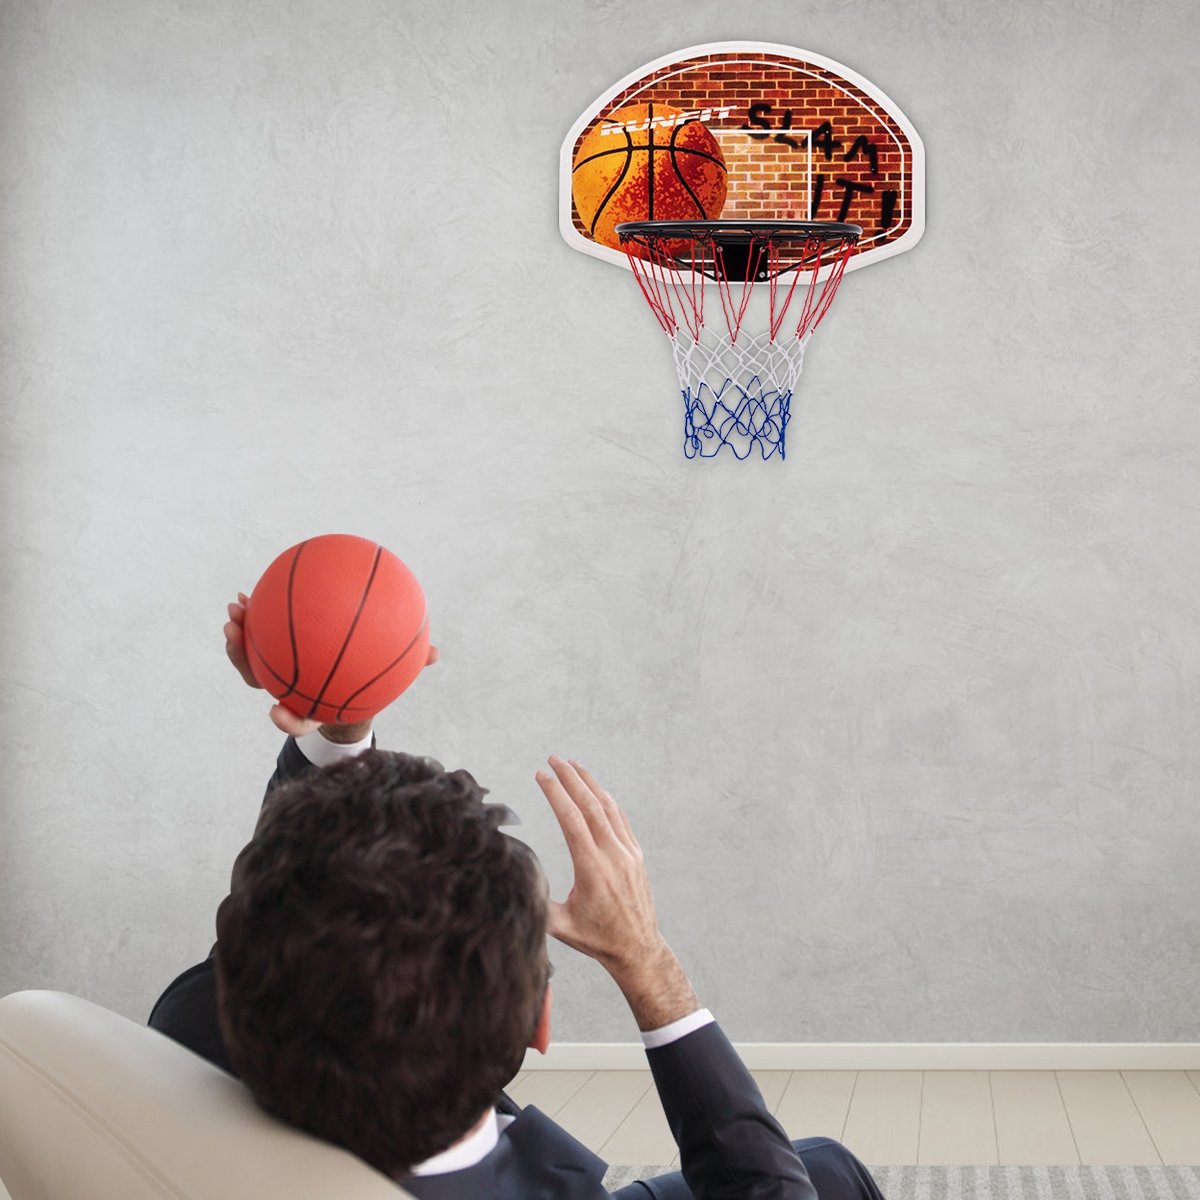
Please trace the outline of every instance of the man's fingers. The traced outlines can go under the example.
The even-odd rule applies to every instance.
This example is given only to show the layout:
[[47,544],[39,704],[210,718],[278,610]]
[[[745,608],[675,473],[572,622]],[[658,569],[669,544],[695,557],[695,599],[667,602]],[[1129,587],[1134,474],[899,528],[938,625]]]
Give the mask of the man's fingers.
[[301,718],[281,704],[275,704],[270,711],[271,720],[280,730],[293,737],[298,738],[314,731],[319,728],[320,722],[309,719]]
[[241,624],[232,618],[223,627],[226,655],[248,686],[256,688],[262,687],[254,677],[245,652],[244,633]]
[[589,770],[580,763],[572,759],[570,764],[590,790],[597,796],[603,806],[616,833],[631,850],[641,850],[631,826],[624,812],[613,798],[596,780]]
[[581,777],[571,764],[556,756],[551,756],[549,762],[555,774],[575,805],[584,816],[595,840],[600,844],[620,841],[612,819],[603,802]]
[[594,849],[594,842],[588,823],[556,776],[544,771],[537,771],[534,778],[550,804],[562,831],[573,861],[577,862],[579,857]]
[[440,652],[437,646],[431,644],[428,651],[426,666],[432,666],[437,662],[440,656]]

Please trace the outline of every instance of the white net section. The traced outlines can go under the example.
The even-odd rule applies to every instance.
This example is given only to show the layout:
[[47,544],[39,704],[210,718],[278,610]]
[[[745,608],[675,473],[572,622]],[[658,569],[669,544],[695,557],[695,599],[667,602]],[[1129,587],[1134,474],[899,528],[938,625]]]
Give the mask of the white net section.
[[730,244],[715,233],[672,233],[638,235],[623,241],[636,279],[652,311],[672,343],[684,408],[684,450],[686,457],[714,457],[725,446],[740,460],[757,452],[762,459],[786,456],[786,434],[792,399],[802,368],[808,339],[830,306],[857,236],[832,238],[819,232],[797,237],[764,233]]

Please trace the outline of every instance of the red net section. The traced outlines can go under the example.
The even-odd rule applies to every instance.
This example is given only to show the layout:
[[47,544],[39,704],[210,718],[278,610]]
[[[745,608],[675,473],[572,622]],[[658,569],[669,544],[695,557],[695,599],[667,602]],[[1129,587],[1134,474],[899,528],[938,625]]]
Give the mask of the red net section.
[[730,342],[736,344],[756,286],[768,293],[768,333],[772,340],[780,336],[794,299],[799,295],[799,309],[787,333],[801,339],[809,337],[832,303],[858,236],[852,233],[835,237],[824,234],[789,235],[755,234],[735,240],[714,230],[683,237],[671,232],[632,235],[622,238],[635,278],[651,310],[670,338],[683,329],[697,339],[706,321],[706,295],[715,291]]

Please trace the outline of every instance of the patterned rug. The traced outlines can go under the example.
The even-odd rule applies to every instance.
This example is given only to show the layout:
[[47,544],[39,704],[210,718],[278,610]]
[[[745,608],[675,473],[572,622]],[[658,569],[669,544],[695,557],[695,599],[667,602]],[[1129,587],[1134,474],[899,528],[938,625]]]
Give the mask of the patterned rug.
[[[1200,1167],[981,1167],[941,1167],[889,1166],[870,1168],[887,1200],[1200,1200]],[[609,1191],[630,1182],[666,1173],[671,1169],[660,1166],[611,1166],[604,1180]]]
[[881,1167],[872,1171],[887,1200],[1200,1200],[1200,1168],[1190,1167],[924,1167]]

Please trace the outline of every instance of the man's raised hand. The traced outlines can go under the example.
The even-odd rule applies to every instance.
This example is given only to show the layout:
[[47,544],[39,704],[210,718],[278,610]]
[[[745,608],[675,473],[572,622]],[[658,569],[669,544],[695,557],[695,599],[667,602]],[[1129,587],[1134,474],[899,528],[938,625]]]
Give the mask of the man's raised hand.
[[535,778],[551,806],[563,832],[574,868],[574,883],[565,901],[550,903],[550,934],[601,963],[622,989],[642,1030],[657,1029],[696,1010],[700,1006],[682,969],[659,929],[651,887],[642,852],[624,812],[583,766],[551,756],[549,762],[552,772],[539,771]]

